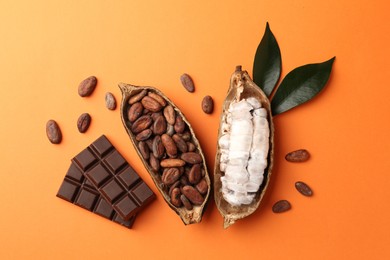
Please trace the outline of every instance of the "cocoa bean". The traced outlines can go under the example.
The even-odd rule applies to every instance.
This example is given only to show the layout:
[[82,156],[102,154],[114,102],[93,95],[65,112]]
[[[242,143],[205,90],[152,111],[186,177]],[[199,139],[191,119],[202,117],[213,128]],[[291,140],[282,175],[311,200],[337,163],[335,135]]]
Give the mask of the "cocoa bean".
[[190,132],[188,131],[186,131],[180,134],[178,134],[183,140],[187,142],[188,141],[190,141],[192,137]]
[[163,159],[160,163],[161,167],[165,168],[172,167],[180,167],[185,165],[185,161],[184,161],[180,159],[169,158],[167,159]]
[[174,125],[176,120],[176,113],[174,109],[171,105],[169,105],[165,107],[163,111],[163,114],[165,118],[168,123],[169,124]]
[[84,113],[80,115],[77,121],[77,127],[79,132],[81,133],[85,133],[88,129],[90,125],[91,121],[91,117],[88,113]]
[[139,101],[144,97],[146,96],[148,92],[146,91],[148,90],[143,89],[145,90],[143,90],[140,92],[130,97],[129,101],[127,102],[131,105]]
[[186,142],[177,134],[174,134],[172,137],[172,138],[174,141],[179,151],[183,153],[187,152],[188,147],[187,146]]
[[179,180],[180,176],[181,176],[180,172],[178,168],[165,168],[162,175],[162,181],[164,184],[169,186],[173,184],[178,180]]
[[180,182],[181,186],[191,185],[190,184],[188,180],[188,177],[186,175],[182,175],[180,178]]
[[291,203],[290,205],[289,201],[285,200],[280,200],[278,201],[273,205],[272,210],[274,213],[281,213],[289,210],[290,208],[291,210]]
[[150,129],[146,129],[142,131],[136,135],[136,140],[139,141],[143,141],[148,139],[152,134],[152,130]]
[[299,181],[295,183],[295,186],[298,191],[299,192],[303,195],[309,197],[313,195],[312,189],[305,183],[301,181]]
[[154,172],[157,173],[158,173],[158,172],[160,168],[160,163],[158,159],[152,154],[154,153],[150,153],[149,158],[149,164]]
[[94,76],[90,76],[82,81],[79,85],[78,88],[78,94],[82,97],[86,97],[91,95],[96,87],[97,83],[97,78]]
[[195,91],[195,89],[194,84],[192,78],[187,74],[185,73],[181,75],[180,80],[185,89],[189,92],[191,92],[191,93]]
[[185,129],[186,125],[184,121],[180,115],[179,114],[176,118],[175,125],[174,123],[174,128],[177,134],[178,133],[183,133]]
[[201,171],[201,165],[199,164],[194,164],[191,169],[188,176],[188,179],[191,184],[197,184],[200,180],[202,178]]
[[194,152],[196,150],[196,146],[191,142],[186,142],[188,148],[188,152]]
[[159,159],[161,159],[163,156],[165,152],[165,149],[160,136],[158,136],[158,135],[154,137],[153,142],[153,147],[152,151],[154,156]]
[[166,133],[167,134],[170,136],[173,136],[171,135],[175,134],[175,130],[173,125],[169,124],[167,124],[167,128]]
[[111,92],[107,92],[105,95],[105,104],[107,109],[111,110],[115,110],[116,108],[116,100],[114,96]]
[[153,133],[156,135],[160,135],[164,134],[167,130],[167,124],[165,119],[164,116],[160,115],[154,119],[153,128]]
[[181,192],[179,188],[176,188],[172,190],[171,197],[171,203],[176,207],[181,207],[182,204],[180,198]]
[[194,187],[187,185],[181,189],[181,192],[190,200],[192,204],[196,205],[200,205],[204,202],[204,198]]
[[162,105],[157,101],[153,98],[149,96],[146,96],[142,98],[141,102],[144,108],[150,110],[148,111],[156,112],[160,111],[162,109]]
[[148,96],[154,99],[163,107],[165,107],[167,104],[166,100],[162,97],[156,93],[152,92],[148,92]]
[[169,196],[171,196],[172,190],[179,187],[180,185],[180,180],[177,180],[176,182],[171,185],[168,192]]
[[142,156],[145,160],[148,160],[150,155],[149,156],[150,151],[146,143],[147,142],[141,141],[138,143],[138,147],[140,152]]
[[151,118],[152,116],[153,121],[157,121],[155,120],[160,116],[162,116],[162,113],[160,112],[153,112],[155,113],[151,113]]
[[62,133],[59,126],[55,120],[49,120],[46,124],[46,134],[50,142],[54,144],[58,144],[61,143],[62,139]]
[[133,122],[139,118],[143,113],[143,107],[141,103],[139,102],[135,102],[129,109],[127,114],[129,122]]
[[180,197],[180,199],[182,203],[187,210],[192,210],[193,208],[192,204],[191,203],[187,198],[186,196],[182,194]]
[[153,139],[151,138],[146,140],[145,141],[145,142],[147,145],[150,151],[154,150],[153,149]]
[[208,186],[206,181],[205,178],[202,178],[199,183],[195,186],[198,191],[202,194],[204,195],[206,194],[208,190]]
[[205,96],[202,101],[202,104],[201,104],[203,112],[207,114],[211,114],[213,111],[214,105],[213,100],[211,96]]
[[167,134],[163,134],[161,137],[161,140],[166,152],[169,157],[174,158],[177,156],[177,148],[175,143],[172,138],[168,135]]
[[203,162],[202,158],[200,154],[193,152],[189,152],[181,154],[180,158],[184,161],[191,164],[198,164]]
[[285,156],[285,159],[290,162],[302,162],[307,161],[310,157],[310,155],[308,151],[304,149],[298,149],[300,150],[293,151],[289,153]]
[[131,127],[131,131],[135,134],[137,134],[149,127],[152,123],[152,118],[148,115],[143,115],[136,120]]

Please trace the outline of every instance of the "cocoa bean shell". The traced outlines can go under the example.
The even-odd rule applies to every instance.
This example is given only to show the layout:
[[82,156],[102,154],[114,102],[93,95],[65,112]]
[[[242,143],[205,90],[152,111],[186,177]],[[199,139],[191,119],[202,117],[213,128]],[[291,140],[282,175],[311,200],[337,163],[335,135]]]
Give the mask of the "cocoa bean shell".
[[269,146],[269,150],[267,160],[268,164],[264,172],[264,180],[250,205],[233,206],[224,200],[221,190],[222,187],[221,178],[224,174],[220,169],[220,162],[221,152],[217,142],[217,149],[214,168],[214,198],[218,209],[224,220],[224,229],[235,223],[237,220],[242,219],[252,214],[259,206],[263,198],[268,186],[272,171],[274,152],[274,144],[273,140],[274,136],[274,127],[272,117],[270,102],[268,98],[264,93],[252,80],[247,72],[241,70],[241,67],[237,67],[239,68],[231,75],[230,86],[223,104],[220,120],[220,125],[218,133],[218,141],[222,134],[222,124],[224,116],[227,112],[229,106],[233,101],[237,101],[237,90],[240,84],[242,92],[239,98],[244,98],[255,97],[268,112],[268,120],[270,129]]
[[[121,108],[120,110],[122,122],[136,151],[160,193],[166,202],[180,217],[184,224],[190,224],[199,223],[202,219],[203,213],[207,205],[211,190],[211,184],[204,156],[198,140],[190,124],[182,112],[176,107],[174,103],[165,96],[162,92],[155,88],[151,87],[140,87],[123,83],[119,85],[122,95]],[[146,93],[151,92],[156,93],[166,101],[167,107],[171,105],[175,113],[174,114],[175,121],[165,118],[168,123],[172,123],[174,130],[180,130],[177,133],[189,132],[191,142],[193,143],[194,149],[200,156],[202,168],[205,172],[204,179],[207,185],[206,192],[202,195],[197,189],[193,188],[199,194],[203,197],[202,203],[197,203],[200,205],[193,205],[193,208],[190,210],[185,207],[181,207],[180,193],[177,192],[178,187],[172,190],[170,195],[166,190],[166,185],[162,181],[161,174],[162,170],[156,168],[160,168],[162,164],[165,165],[166,160],[174,160],[172,159],[161,159],[160,165],[160,160],[155,157],[152,152],[149,155],[149,159],[145,159],[138,148],[138,142],[135,137],[135,135],[131,130],[131,124],[128,123],[127,110],[130,105],[129,103],[134,103],[141,100],[146,97],[152,98]],[[148,101],[147,107],[148,111],[151,107],[153,112],[154,107],[156,104],[152,102],[152,106]],[[172,198],[173,190],[175,190],[174,199],[175,197],[174,203],[172,203]],[[151,144],[148,138],[145,142],[147,146]],[[157,102],[161,108],[157,111],[161,111],[163,106]],[[178,123],[176,121],[178,116],[180,118]],[[180,172],[183,173],[184,167]],[[184,173],[180,176],[185,176]],[[172,136],[174,133],[170,133]],[[179,204],[176,199],[180,202]]]

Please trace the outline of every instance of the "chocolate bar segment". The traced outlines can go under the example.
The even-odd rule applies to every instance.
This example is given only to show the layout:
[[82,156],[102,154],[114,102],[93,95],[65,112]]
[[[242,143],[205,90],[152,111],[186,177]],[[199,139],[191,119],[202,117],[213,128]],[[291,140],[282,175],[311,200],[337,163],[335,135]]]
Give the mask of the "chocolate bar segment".
[[139,176],[120,153],[115,148],[104,135],[103,135],[72,159],[72,162],[82,171],[84,175],[92,184],[99,193],[114,209],[124,220],[128,220],[153,200],[156,196],[153,192]]
[[89,180],[85,178],[81,170],[73,163],[71,164],[57,194],[57,198],[58,197],[79,206],[103,217],[131,229],[135,219],[135,216],[126,221],[119,216],[115,211],[111,205],[104,199]]

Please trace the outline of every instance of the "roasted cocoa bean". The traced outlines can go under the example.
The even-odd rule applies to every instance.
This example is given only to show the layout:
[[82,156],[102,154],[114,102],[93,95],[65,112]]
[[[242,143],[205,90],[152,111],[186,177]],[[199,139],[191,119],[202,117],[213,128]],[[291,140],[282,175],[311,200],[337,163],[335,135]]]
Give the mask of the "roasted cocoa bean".
[[162,181],[164,184],[169,186],[173,184],[178,180],[179,180],[180,176],[181,176],[180,172],[178,168],[165,168],[162,175]]
[[181,189],[181,192],[190,200],[192,204],[196,205],[200,205],[203,203],[204,199],[204,198],[194,187],[187,185]]
[[163,134],[161,137],[161,140],[166,152],[169,157],[174,158],[177,156],[177,148],[175,143],[172,138],[168,135],[167,134]]
[[166,133],[167,134],[170,136],[173,136],[171,135],[175,134],[175,130],[173,125],[169,124],[167,124],[167,128]]
[[196,146],[191,142],[186,142],[188,148],[188,152],[194,152],[196,150]]
[[310,157],[310,155],[308,151],[304,149],[298,149],[300,150],[293,151],[289,153],[285,156],[285,159],[290,162],[303,162],[307,161]]
[[202,104],[201,104],[203,112],[207,114],[211,114],[213,112],[214,104],[213,100],[211,96],[205,96],[202,101]]
[[82,97],[86,97],[91,95],[96,87],[97,83],[97,78],[94,76],[90,76],[82,81],[79,85],[78,88],[78,94]]
[[176,188],[172,190],[171,197],[171,203],[176,207],[181,207],[182,204],[180,198],[181,192],[179,188]]
[[201,165],[199,164],[194,164],[191,169],[188,176],[188,179],[190,183],[195,185],[196,184],[199,182],[202,177],[201,172]]
[[163,107],[165,107],[167,104],[166,100],[162,97],[156,93],[149,91],[148,94],[148,96],[154,99]]
[[163,156],[165,152],[165,149],[163,144],[162,143],[161,136],[158,135],[154,137],[153,142],[153,147],[152,151],[154,156],[159,159],[161,159]]
[[295,184],[296,189],[299,191],[302,195],[307,196],[309,197],[313,195],[312,189],[305,183],[301,181],[297,181]]
[[285,200],[281,200],[279,201],[278,201],[273,205],[272,210],[275,213],[281,213],[289,210],[290,208],[291,210],[291,203],[290,205],[289,201]]
[[131,127],[131,131],[135,134],[137,134],[149,127],[152,123],[153,122],[151,117],[148,115],[143,115],[136,120]]
[[195,89],[194,84],[192,78],[187,74],[185,73],[181,75],[180,80],[183,86],[187,91],[191,93],[195,91]]
[[105,95],[105,105],[107,109],[111,110],[115,110],[116,108],[116,101],[115,97],[111,92],[107,92]]
[[167,159],[163,159],[160,163],[161,167],[165,168],[172,167],[181,167],[185,165],[185,161],[184,161],[180,159],[169,158]]
[[141,100],[142,100],[142,98],[146,96],[148,92],[148,91],[144,89],[140,92],[130,97],[129,101],[127,102],[131,105]]
[[193,152],[188,152],[186,153],[182,153],[180,157],[183,161],[184,161],[191,164],[198,164],[203,162],[202,158],[200,154]]
[[206,181],[204,177],[203,179],[201,179],[199,183],[195,186],[198,191],[202,194],[204,195],[206,194],[208,190],[208,186]]
[[129,122],[133,122],[139,118],[143,113],[143,107],[141,103],[139,102],[135,102],[129,109],[127,114]]
[[84,113],[80,115],[77,121],[77,127],[79,132],[81,133],[85,133],[88,129],[90,125],[91,121],[91,117],[88,113]]
[[191,203],[187,198],[186,196],[182,194],[180,197],[180,199],[182,203],[187,210],[192,210],[193,208],[192,204]]
[[149,156],[150,151],[146,143],[147,142],[141,141],[138,144],[138,148],[142,156],[145,160],[148,160],[150,155]]
[[183,153],[187,152],[188,147],[187,146],[186,142],[177,134],[174,134],[172,137],[172,138],[174,141],[179,151]]
[[169,196],[171,196],[172,190],[176,188],[180,187],[180,180],[178,180],[170,186],[168,193]]
[[178,133],[183,133],[185,129],[186,125],[184,121],[180,115],[179,114],[176,118],[175,125],[174,123],[174,128],[177,134]]
[[188,131],[186,131],[180,134],[178,134],[185,142],[186,140],[186,142],[191,140],[191,133]]
[[167,130],[167,124],[165,119],[164,116],[160,115],[154,119],[153,128],[153,133],[156,135],[160,135],[164,134]]
[[147,145],[150,151],[154,150],[153,149],[153,139],[151,138],[146,140],[145,141],[145,142]]
[[152,134],[152,130],[150,129],[146,129],[142,131],[136,135],[136,140],[139,141],[143,141],[148,139]]
[[169,124],[174,125],[176,120],[176,113],[174,109],[171,105],[169,105],[165,107],[163,111],[163,114],[165,118],[168,123]]
[[46,134],[50,142],[54,144],[58,144],[61,143],[62,139],[62,133],[59,126],[55,120],[49,120],[46,124]]
[[157,173],[160,169],[160,163],[158,159],[152,154],[154,153],[150,153],[149,158],[149,164],[154,172]]
[[152,112],[157,112],[161,110],[162,109],[162,105],[156,100],[153,98],[149,96],[146,96],[142,98],[141,102],[144,108],[147,109]]

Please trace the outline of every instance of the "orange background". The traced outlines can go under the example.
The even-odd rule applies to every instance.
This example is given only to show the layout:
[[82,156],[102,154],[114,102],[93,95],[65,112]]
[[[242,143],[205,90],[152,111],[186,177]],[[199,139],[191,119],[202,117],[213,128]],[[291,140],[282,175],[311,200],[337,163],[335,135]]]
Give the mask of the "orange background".
[[[1,0],[0,5],[0,119],[1,166],[0,197],[0,259],[239,259],[390,259],[390,253],[390,159],[389,85],[388,80],[390,35],[389,6],[386,0],[324,1],[295,0],[291,1],[181,1],[177,0],[161,1],[43,1]],[[211,174],[215,156],[219,115],[233,69],[240,64],[252,74],[253,57],[268,20],[282,52],[283,76],[296,67],[307,63],[320,62],[336,56],[331,79],[323,92],[307,104],[275,117],[276,139],[275,167],[269,190],[261,208],[253,214],[226,230],[221,227],[223,222],[212,198],[200,224],[185,227],[177,215],[166,205],[140,161],[123,127],[118,109],[110,111],[104,107],[104,94],[110,90],[120,100],[119,82],[155,86],[165,93],[184,113],[191,123],[201,143]],[[104,133],[156,193],[158,198],[139,214],[132,231],[55,197],[72,157]],[[91,75],[96,75],[100,83],[90,98],[80,98],[77,93],[78,82]],[[49,144],[45,132],[45,123],[54,118],[60,125],[64,138],[60,145]],[[308,162],[300,164],[287,163],[284,159],[286,152],[305,147],[313,155]],[[76,128],[77,117],[84,112],[90,113],[93,121],[87,133],[81,135]],[[289,199],[293,209],[283,214],[272,214],[271,207],[278,199]],[[200,103],[204,95],[212,95],[216,108],[212,116],[201,112]],[[192,76],[196,86],[196,93],[186,93],[178,78],[185,72]],[[310,198],[299,195],[293,184],[299,180],[306,182],[313,188],[315,195]]]

